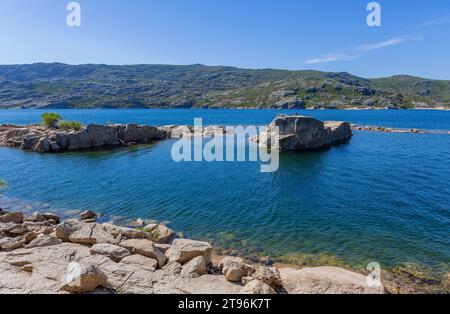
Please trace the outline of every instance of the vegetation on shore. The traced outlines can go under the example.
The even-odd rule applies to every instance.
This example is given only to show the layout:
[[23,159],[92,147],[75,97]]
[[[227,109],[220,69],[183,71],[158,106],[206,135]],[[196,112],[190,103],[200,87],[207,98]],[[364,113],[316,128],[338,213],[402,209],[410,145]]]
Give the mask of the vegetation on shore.
[[48,112],[47,112],[42,115],[42,123],[44,126],[51,127],[56,127],[64,129],[73,130],[80,130],[83,126],[81,122],[77,121],[67,121],[63,120],[62,116],[56,113]]
[[81,122],[77,121],[62,121],[60,122],[59,123],[59,127],[65,129],[76,130],[80,130],[83,126]]
[[42,124],[45,126],[49,127],[53,127],[56,125],[54,124],[58,122],[63,118],[59,115],[60,114],[47,112],[42,115]]

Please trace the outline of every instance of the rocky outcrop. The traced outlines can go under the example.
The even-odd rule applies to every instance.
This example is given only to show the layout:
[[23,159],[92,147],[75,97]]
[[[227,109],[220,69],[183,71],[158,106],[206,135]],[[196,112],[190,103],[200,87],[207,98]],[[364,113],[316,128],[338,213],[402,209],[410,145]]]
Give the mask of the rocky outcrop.
[[318,267],[316,268],[307,268],[296,270],[288,268],[284,269],[280,269],[281,279],[284,289],[291,294],[380,294],[385,292],[383,286],[375,287],[368,286],[367,277],[341,268],[333,267]]
[[[352,135],[350,124],[346,122],[334,122],[336,121],[325,122],[312,118],[304,116],[295,116],[278,115],[273,121],[260,135],[258,140],[260,145],[283,151],[295,151],[314,150],[329,147],[349,140]],[[279,132],[277,137],[278,143],[271,141],[272,134],[275,135],[278,128]]]
[[[143,230],[129,231],[132,229],[108,224],[88,223],[72,219],[56,224],[54,218],[35,222],[33,217],[44,217],[44,215],[36,213],[32,216],[0,224],[0,293],[25,293],[29,294],[48,293],[88,293],[101,291],[124,294],[137,293],[141,294],[184,293],[209,294],[213,293],[232,294],[315,293],[385,293],[384,287],[368,287],[366,276],[336,267],[305,268],[301,269],[270,267],[253,263],[237,257],[212,258],[212,247],[209,243],[185,239],[175,239],[166,244],[152,243],[152,233]],[[1,210],[0,217],[19,217],[19,213],[8,213]],[[449,289],[448,276],[442,280],[442,289]],[[101,241],[105,239],[114,239],[116,244]],[[81,230],[85,230],[84,234],[77,233]],[[162,244],[165,249],[160,250]]]
[[20,147],[25,150],[30,150],[43,153],[50,152],[70,151],[74,150],[91,149],[124,145],[131,143],[147,143],[151,141],[166,138],[167,134],[163,129],[151,126],[141,126],[134,124],[129,124],[125,125],[89,125],[78,130],[69,130],[52,128],[48,128],[41,126],[26,126],[28,127],[9,126],[6,131],[0,132],[0,143],[5,146]]
[[[99,149],[97,148],[128,146],[141,143],[147,143],[172,138],[178,138],[196,135],[193,128],[189,126],[154,126],[130,124],[123,125],[119,124],[115,125],[96,125],[92,124],[77,130],[70,130],[44,127],[39,125],[22,126],[6,125],[0,125],[0,146],[17,147],[25,150],[29,150],[42,153]],[[209,137],[217,135],[222,135],[226,134],[226,129],[222,126],[206,126],[197,132],[202,136]]]

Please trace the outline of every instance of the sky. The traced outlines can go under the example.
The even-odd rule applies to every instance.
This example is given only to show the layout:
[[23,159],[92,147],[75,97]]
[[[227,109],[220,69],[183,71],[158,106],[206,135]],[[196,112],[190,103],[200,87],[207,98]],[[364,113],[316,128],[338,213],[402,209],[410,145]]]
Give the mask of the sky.
[[68,13],[66,7],[70,0],[0,0],[0,64],[19,64],[41,62],[60,62],[72,64],[98,63],[107,64],[190,64],[223,65],[250,68],[310,69],[326,71],[344,71],[364,77],[381,77],[399,74],[406,74],[438,79],[450,79],[450,0],[391,0],[377,1],[381,6],[381,27],[371,27],[367,26],[367,6],[370,0],[129,0],[77,0],[81,8],[81,27],[68,27],[66,20]]

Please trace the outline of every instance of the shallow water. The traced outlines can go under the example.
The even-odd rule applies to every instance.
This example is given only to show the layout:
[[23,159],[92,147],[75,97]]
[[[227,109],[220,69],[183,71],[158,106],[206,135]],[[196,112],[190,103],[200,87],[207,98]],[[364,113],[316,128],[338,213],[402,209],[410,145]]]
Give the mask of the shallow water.
[[[39,206],[62,211],[69,215],[78,210],[91,209],[118,221],[140,217],[145,219],[168,220],[172,228],[183,232],[188,237],[211,240],[217,245],[238,250],[247,254],[276,257],[283,256],[298,258],[303,255],[329,255],[353,266],[363,266],[372,261],[379,262],[385,268],[406,262],[428,266],[437,271],[448,271],[450,260],[450,136],[439,134],[403,134],[356,132],[350,143],[319,152],[299,153],[284,153],[281,157],[279,170],[274,173],[261,173],[258,162],[175,163],[170,154],[174,140],[136,147],[104,151],[43,155],[0,147],[0,177],[9,182],[0,203],[8,203],[7,199],[14,198],[21,200],[25,210],[31,210]],[[80,120],[86,123],[98,123],[193,124],[193,117],[204,117],[204,124],[268,124],[279,111],[256,110],[59,110],[66,119]],[[423,129],[450,130],[450,111],[300,111],[299,113],[329,120],[346,120],[353,123]],[[0,123],[28,124],[38,121],[42,111],[0,110]]]

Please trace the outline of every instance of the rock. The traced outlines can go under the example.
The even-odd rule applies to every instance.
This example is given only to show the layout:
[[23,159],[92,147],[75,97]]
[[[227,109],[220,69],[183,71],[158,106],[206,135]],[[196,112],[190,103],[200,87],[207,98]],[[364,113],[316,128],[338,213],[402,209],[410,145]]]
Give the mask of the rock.
[[244,276],[246,277],[242,277],[241,282],[244,286],[248,284],[250,282],[256,279],[252,278],[254,277],[248,276]]
[[257,280],[253,280],[248,283],[240,290],[240,294],[257,294],[261,295],[268,294],[276,294],[276,292],[272,287],[261,281]]
[[130,227],[137,228],[144,228],[145,224],[145,221],[143,219],[139,218],[135,221],[130,223]]
[[33,265],[31,264],[27,264],[21,267],[22,272],[23,271],[31,273],[33,272]]
[[112,233],[114,231],[106,226],[98,224],[95,224],[92,230],[91,236],[90,236],[92,243],[103,243],[118,244],[121,240],[119,236],[116,240]]
[[12,251],[22,247],[23,246],[28,242],[26,238],[24,237],[19,237],[15,238],[4,238],[0,240],[0,249],[4,250],[5,251]]
[[43,213],[42,216],[47,220],[52,220],[56,222],[57,223],[61,222],[60,221],[60,217],[57,215],[53,213],[47,212],[48,213]]
[[122,241],[119,245],[129,250],[133,254],[139,254],[150,258],[157,259],[159,267],[163,267],[167,262],[167,257],[160,251],[155,247],[153,242],[145,239],[130,239],[128,240]]
[[275,103],[275,108],[282,109],[304,109],[305,107],[305,102],[302,98],[298,97],[289,97],[291,98],[284,99],[280,101]]
[[129,264],[133,265],[137,265],[145,269],[151,270],[152,271],[156,270],[156,269],[158,265],[158,261],[155,259],[146,257],[142,255],[137,254],[133,254],[126,257],[121,260],[121,263]]
[[[69,243],[62,243],[64,244],[53,246],[40,248],[26,249],[21,249],[11,252],[0,252],[0,294],[5,293],[39,294],[46,293],[52,294],[57,293],[63,293],[60,289],[59,283],[64,273],[68,263],[79,260],[86,256],[90,256],[89,249],[80,245]],[[33,271],[32,276],[18,268],[30,264],[33,266]]]
[[176,262],[169,262],[168,264],[163,267],[163,271],[164,270],[170,273],[176,274],[180,274],[182,270],[182,265],[180,263]]
[[0,233],[9,233],[9,231],[13,229],[17,226],[21,226],[19,225],[17,225],[11,222],[9,223],[0,223]]
[[105,274],[94,265],[90,264],[82,264],[74,262],[67,266],[66,272],[61,280],[61,289],[67,291],[71,293],[85,293],[94,291],[98,287],[107,285],[107,278]]
[[181,274],[184,275],[190,275],[194,274],[200,276],[206,274],[207,269],[207,265],[204,257],[203,256],[199,256],[194,258],[185,264],[182,269]]
[[121,227],[113,225],[108,223],[104,223],[103,225],[111,230],[111,234],[115,237],[122,237],[122,236],[128,239],[143,239],[147,238],[148,234],[146,232],[132,228]]
[[44,216],[38,212],[34,212],[31,216],[25,219],[25,220],[33,222],[42,222],[46,220]]
[[167,251],[171,246],[170,244],[162,244],[156,243],[154,244],[156,248],[160,250],[161,252],[166,253]]
[[84,224],[77,220],[71,219],[72,220],[68,220],[64,221],[56,227],[55,232],[56,237],[64,242],[68,242],[70,241],[69,237],[74,233],[82,228],[83,225]]
[[33,240],[27,245],[24,247],[29,248],[46,247],[51,246],[58,245],[62,243],[62,241],[54,237],[46,235],[38,237],[37,238]]
[[205,242],[191,240],[185,239],[175,239],[172,244],[171,248],[167,250],[166,254],[170,261],[175,261],[183,264],[198,256],[204,256],[206,264],[209,264],[211,260],[211,255],[212,247],[209,243]]
[[33,132],[22,137],[21,149],[28,150],[32,150],[35,145],[36,147],[36,145],[40,139],[41,138],[40,135],[34,134]]
[[379,294],[384,293],[384,287],[369,287],[367,284],[367,277],[341,268],[333,267],[318,267],[316,268],[305,268],[298,270],[290,268],[283,268],[279,270],[281,276],[283,288],[290,294]]
[[36,152],[45,153],[51,151],[50,145],[50,141],[48,138],[44,137],[41,137],[33,147],[32,150]]
[[22,235],[28,232],[29,230],[27,226],[23,224],[15,224],[9,223],[11,224],[6,224],[9,225],[9,229],[8,227],[6,232],[6,230],[3,231],[13,236]]
[[161,244],[165,244],[169,243],[171,239],[175,236],[175,232],[169,228],[164,225],[158,225],[150,232],[151,236],[151,240],[157,243]]
[[147,225],[142,229],[145,231],[149,233],[150,233],[158,227],[159,225],[155,223],[152,223]]
[[23,213],[17,212],[13,212],[15,213],[7,213],[0,216],[0,223],[9,223],[11,222],[19,224],[19,223],[23,223],[24,219],[24,217]]
[[89,210],[88,210],[86,211],[85,211],[80,214],[80,218],[83,222],[85,220],[89,220],[96,219],[98,215],[93,212]]
[[93,228],[94,230],[95,224],[82,224],[80,229],[71,234],[69,237],[70,242],[82,244],[95,244],[91,237],[92,233]]
[[[260,134],[259,140],[260,146],[266,146],[283,151],[300,150],[298,151],[309,150],[313,150],[327,147],[349,140],[352,135],[350,124],[346,122],[323,122],[313,118],[302,116],[290,116],[280,115],[275,118],[271,124],[267,127],[265,131]],[[271,143],[271,135],[275,134],[277,127],[279,131],[279,143]]]
[[236,282],[240,282],[243,277],[248,275],[252,273],[253,269],[251,266],[244,263],[243,259],[238,257],[226,257],[221,260],[219,267],[222,271],[228,281]]
[[[176,291],[184,293],[195,294],[239,294],[242,286],[227,281],[223,276],[211,275],[207,274],[202,276],[196,277],[195,278],[189,277],[185,278],[181,277],[176,278],[173,283],[173,290],[169,293],[175,293]],[[160,293],[159,284],[154,288],[156,293]],[[163,293],[165,291],[161,291]]]
[[277,287],[282,285],[282,281],[278,269],[272,267],[272,268],[267,267],[263,266],[259,266],[256,270],[252,275],[252,277],[270,286],[275,289]]
[[110,258],[115,262],[119,262],[124,258],[130,255],[130,252],[126,249],[120,246],[115,245],[108,243],[99,243],[101,244],[96,244],[91,247],[90,251],[93,255],[97,254],[106,256]]

